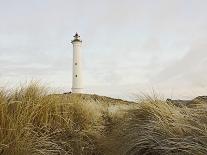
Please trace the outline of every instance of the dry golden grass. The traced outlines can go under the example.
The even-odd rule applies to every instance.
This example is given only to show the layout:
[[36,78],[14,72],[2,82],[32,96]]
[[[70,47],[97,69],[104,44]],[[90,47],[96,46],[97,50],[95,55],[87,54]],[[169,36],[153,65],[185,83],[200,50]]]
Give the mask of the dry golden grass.
[[107,145],[113,145],[112,149],[106,154],[121,155],[119,154],[128,155],[143,155],[141,154],[150,155],[184,155],[188,154],[195,155],[207,155],[207,109],[206,103],[202,103],[199,107],[189,108],[185,107],[181,108],[171,104],[155,99],[155,100],[148,98],[147,100],[143,101],[134,109],[128,110],[124,118],[123,123],[119,123],[114,129],[108,137],[106,143],[110,143]]
[[93,95],[67,94],[69,95],[48,95],[47,90],[34,83],[19,89],[10,91],[0,90],[0,154],[5,155],[27,155],[31,154],[38,155],[64,155],[68,154],[73,155],[161,155],[207,155],[207,104],[205,101],[199,102],[190,107],[178,107],[174,105],[158,99],[147,98],[137,103],[129,103],[119,100],[114,100],[110,98]]
[[95,143],[92,133],[94,128],[100,124],[102,107],[92,103],[85,103],[77,98],[72,98],[67,96],[47,95],[45,90],[34,84],[13,92],[7,93],[1,90],[0,99],[0,149],[2,154],[92,154],[93,152],[97,152]]

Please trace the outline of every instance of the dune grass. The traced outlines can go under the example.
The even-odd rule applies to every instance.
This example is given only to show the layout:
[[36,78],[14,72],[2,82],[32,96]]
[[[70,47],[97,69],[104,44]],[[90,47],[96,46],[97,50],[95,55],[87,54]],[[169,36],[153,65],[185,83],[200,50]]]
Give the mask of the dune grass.
[[76,94],[61,95],[49,94],[45,88],[34,83],[19,89],[8,91],[0,90],[0,154],[5,155],[26,155],[30,154],[59,155],[65,154],[72,155],[160,155],[207,155],[207,104],[205,101],[197,102],[193,107],[178,107],[170,103],[154,98],[148,97],[140,101],[135,104],[131,103],[127,104],[123,103],[119,100],[109,101],[97,96],[86,97]]

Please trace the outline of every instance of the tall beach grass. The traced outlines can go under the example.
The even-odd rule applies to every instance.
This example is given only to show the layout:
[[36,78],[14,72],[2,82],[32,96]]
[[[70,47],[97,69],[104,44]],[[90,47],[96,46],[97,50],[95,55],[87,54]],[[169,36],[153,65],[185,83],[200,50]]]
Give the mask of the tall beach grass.
[[136,103],[130,103],[109,99],[95,95],[67,94],[62,95],[54,94],[49,94],[47,89],[34,83],[27,86],[17,89],[9,91],[4,90],[0,90],[0,154],[5,155],[27,155],[31,154],[38,155],[129,155],[207,155],[207,105],[206,101],[197,101],[189,107],[185,106],[179,107],[171,103],[155,98],[147,97]]

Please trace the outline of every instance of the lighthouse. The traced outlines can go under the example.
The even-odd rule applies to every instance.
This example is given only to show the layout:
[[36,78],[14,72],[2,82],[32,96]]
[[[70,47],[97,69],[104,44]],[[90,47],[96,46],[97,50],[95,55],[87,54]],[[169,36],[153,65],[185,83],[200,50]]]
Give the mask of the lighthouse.
[[81,52],[82,40],[80,40],[80,37],[77,32],[73,37],[74,37],[74,38],[71,42],[73,46],[73,63],[72,67],[73,65],[72,82],[72,93],[81,93],[83,92],[82,79],[82,69]]

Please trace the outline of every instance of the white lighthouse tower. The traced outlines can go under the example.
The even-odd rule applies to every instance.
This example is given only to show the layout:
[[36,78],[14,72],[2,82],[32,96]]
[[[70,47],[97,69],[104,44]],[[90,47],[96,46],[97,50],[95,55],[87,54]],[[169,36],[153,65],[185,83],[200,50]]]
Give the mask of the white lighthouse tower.
[[73,74],[72,81],[72,93],[82,93],[83,89],[82,82],[82,66],[81,62],[82,64],[81,57],[81,50],[82,40],[80,40],[80,36],[76,33],[73,40],[71,42],[73,45],[73,72],[72,76]]

